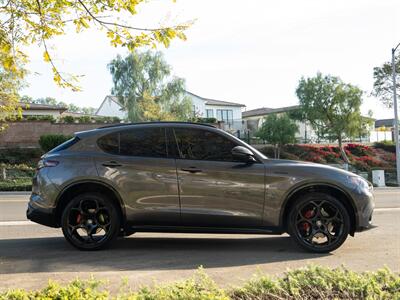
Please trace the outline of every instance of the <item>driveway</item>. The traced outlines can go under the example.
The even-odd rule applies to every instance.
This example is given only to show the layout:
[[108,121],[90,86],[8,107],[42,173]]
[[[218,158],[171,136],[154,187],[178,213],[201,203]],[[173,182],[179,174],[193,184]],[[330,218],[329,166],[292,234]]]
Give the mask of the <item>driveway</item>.
[[358,271],[379,269],[386,265],[394,271],[400,272],[400,189],[376,189],[376,209],[373,220],[378,227],[349,238],[342,247],[330,254],[321,255],[304,252],[298,248],[287,235],[277,236],[249,235],[231,235],[142,233],[119,239],[111,249],[94,252],[81,252],[74,249],[65,242],[59,229],[48,228],[31,223],[25,219],[25,212],[28,195],[23,193],[17,194],[0,194],[0,290],[11,287],[28,288],[39,288],[45,285],[50,278],[63,282],[71,280],[77,277],[86,278],[93,274],[97,278],[108,278],[111,289],[116,291],[123,277],[128,279],[132,288],[155,281],[168,282],[188,277],[200,266],[204,267],[209,275],[221,285],[226,286],[239,284],[259,271],[273,275],[282,273],[288,268],[297,268],[311,263],[334,267],[343,265]]

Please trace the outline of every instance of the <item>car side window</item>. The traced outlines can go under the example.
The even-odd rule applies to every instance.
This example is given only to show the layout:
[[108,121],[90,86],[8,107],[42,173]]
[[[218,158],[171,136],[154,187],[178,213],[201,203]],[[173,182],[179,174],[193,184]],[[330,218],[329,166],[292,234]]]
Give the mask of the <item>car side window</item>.
[[201,160],[220,161],[238,161],[232,156],[231,150],[237,145],[232,141],[221,135],[207,130],[183,128],[174,128],[174,135],[176,140],[179,157],[185,159]]
[[165,128],[136,128],[134,129],[125,130],[105,136],[99,139],[98,144],[103,151],[113,154],[117,154],[127,156],[154,157],[165,158],[169,155],[168,154],[166,145]]

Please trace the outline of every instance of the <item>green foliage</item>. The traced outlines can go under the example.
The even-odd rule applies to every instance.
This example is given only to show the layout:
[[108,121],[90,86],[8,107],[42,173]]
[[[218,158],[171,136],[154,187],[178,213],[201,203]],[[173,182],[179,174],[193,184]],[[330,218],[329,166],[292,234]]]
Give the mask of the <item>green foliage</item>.
[[82,0],[74,1],[42,0],[38,1],[0,0],[0,18],[3,22],[0,27],[0,69],[5,69],[15,74],[21,72],[21,61],[27,61],[26,49],[33,45],[37,45],[43,49],[43,60],[49,64],[53,73],[53,79],[59,86],[70,88],[74,91],[80,90],[76,83],[79,77],[66,74],[58,70],[47,42],[55,37],[64,35],[73,30],[79,33],[90,28],[94,28],[104,31],[113,47],[122,46],[132,51],[137,48],[145,46],[156,47],[159,43],[167,47],[174,38],[187,39],[184,32],[188,27],[190,23],[150,28],[144,28],[131,24],[138,12],[137,6],[145,0],[87,1]]
[[72,136],[68,136],[60,134],[46,134],[48,135],[44,135],[40,136],[39,143],[40,146],[44,152],[47,152],[51,150],[57,146],[72,138]]
[[204,118],[198,117],[194,117],[187,120],[190,122],[198,123],[215,124],[217,123],[217,119],[215,118]]
[[[350,137],[358,137],[364,134],[368,127],[364,124],[368,121],[361,116],[360,108],[362,103],[362,96],[363,92],[357,87],[343,82],[340,78],[328,75],[324,76],[319,72],[316,77],[308,78],[301,78],[297,87],[296,92],[300,102],[301,118],[308,121],[317,132],[318,136],[327,138],[332,141],[337,140],[341,150],[342,146],[342,141],[345,136]],[[345,153],[343,152],[344,159],[347,160]]]
[[[0,191],[31,191],[32,187],[32,178],[30,177],[25,177],[23,178],[13,178],[4,180],[0,180]],[[0,294],[0,299],[2,299],[1,296]],[[8,298],[3,298],[6,299]]]
[[131,291],[126,285],[115,298],[103,287],[103,282],[92,279],[84,281],[76,280],[64,286],[51,281],[47,287],[36,291],[27,291],[20,289],[11,290],[0,293],[0,300],[13,299],[17,300],[44,299],[60,299],[89,300],[94,299],[147,300],[244,300],[261,299],[265,300],[272,299],[352,299],[400,299],[400,277],[398,273],[394,273],[385,268],[374,272],[365,272],[359,273],[348,270],[342,267],[333,269],[325,267],[311,265],[303,268],[288,271],[281,277],[277,278],[259,274],[240,287],[224,290],[220,288],[201,270],[192,277],[183,281],[165,285],[157,285],[150,287],[143,287],[137,291]]
[[67,116],[69,115],[62,117],[61,121],[68,124],[71,124],[75,122],[75,118],[72,116]]
[[375,142],[374,145],[375,148],[379,148],[389,152],[395,153],[395,143],[393,141],[389,141],[385,140],[386,141]]
[[[383,104],[390,108],[394,107],[393,106],[393,91],[392,68],[392,62],[386,62],[380,66],[373,69],[373,75],[374,81],[372,94],[377,97],[381,100]],[[400,97],[400,54],[398,54],[395,60],[396,76],[396,88],[398,97]]]
[[191,116],[192,106],[190,99],[185,95],[184,80],[180,78],[171,76],[171,68],[164,59],[162,53],[147,51],[142,53],[135,51],[124,58],[117,56],[109,65],[109,69],[113,79],[114,86],[112,90],[112,94],[117,96],[120,103],[128,112],[128,119],[133,122],[141,121],[176,120],[185,121]]
[[276,280],[266,276],[260,276],[250,281],[242,288],[233,291],[232,299],[318,299],[397,299],[400,295],[400,276],[391,272],[387,269],[378,270],[377,272],[370,272],[358,273],[342,268],[333,269],[317,266],[308,266],[307,268],[303,268],[286,272],[284,276]]
[[37,148],[6,148],[4,149],[0,149],[0,163],[7,164],[13,164],[11,165],[20,164],[24,164],[29,166],[30,167],[34,167],[42,154],[43,154],[42,150]]
[[54,122],[55,120],[53,116],[51,115],[28,115],[23,117],[22,120],[31,121],[47,121]]
[[277,150],[275,153],[275,157],[279,158],[280,154],[280,147],[287,144],[293,143],[296,141],[295,136],[298,130],[298,127],[294,121],[286,114],[279,115],[277,114],[269,114],[264,120],[264,122],[256,134],[256,136],[262,139],[275,146]]

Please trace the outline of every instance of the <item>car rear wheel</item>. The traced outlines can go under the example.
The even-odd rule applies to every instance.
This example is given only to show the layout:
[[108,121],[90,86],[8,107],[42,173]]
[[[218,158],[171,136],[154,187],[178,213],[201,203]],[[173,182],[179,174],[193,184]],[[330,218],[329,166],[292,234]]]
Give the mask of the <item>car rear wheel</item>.
[[86,193],[77,196],[66,206],[62,214],[62,231],[67,241],[75,247],[81,250],[97,250],[108,246],[118,235],[120,228],[120,224],[119,215],[116,207],[113,202],[109,200],[103,195],[96,193]]
[[321,253],[331,252],[341,246],[347,238],[350,231],[350,219],[348,211],[340,201],[334,197],[330,195],[322,193],[310,193],[298,199],[292,207],[289,214],[288,232],[298,245],[307,250],[312,252]]

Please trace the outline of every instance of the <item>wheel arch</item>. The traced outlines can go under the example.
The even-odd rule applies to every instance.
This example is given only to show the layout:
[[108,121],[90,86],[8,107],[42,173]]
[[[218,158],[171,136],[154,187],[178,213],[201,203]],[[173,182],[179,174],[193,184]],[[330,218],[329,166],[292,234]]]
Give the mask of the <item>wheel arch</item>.
[[63,210],[71,199],[76,196],[82,193],[92,192],[103,193],[109,197],[109,199],[115,203],[118,209],[118,212],[121,218],[121,225],[125,230],[126,220],[126,215],[124,203],[119,193],[110,185],[106,183],[100,181],[94,180],[84,180],[71,183],[63,188],[56,200],[55,217],[58,227],[61,223],[61,216]]
[[292,207],[298,198],[308,193],[317,192],[326,193],[338,199],[345,207],[349,213],[351,223],[350,234],[353,236],[355,232],[358,225],[357,220],[356,208],[353,200],[351,196],[345,191],[341,188],[335,185],[327,183],[309,183],[295,188],[287,194],[284,203],[283,208],[280,215],[280,227],[287,231],[287,225],[288,215]]

